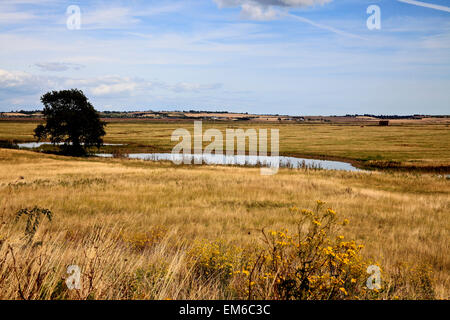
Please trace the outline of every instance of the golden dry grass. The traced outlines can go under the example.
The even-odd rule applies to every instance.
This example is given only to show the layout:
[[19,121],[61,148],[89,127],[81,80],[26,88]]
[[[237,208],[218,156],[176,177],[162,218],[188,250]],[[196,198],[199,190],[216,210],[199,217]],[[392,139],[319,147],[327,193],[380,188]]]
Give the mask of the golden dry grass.
[[[222,291],[216,282],[205,283],[193,276],[185,255],[196,241],[222,239],[225,243],[253,249],[261,237],[260,228],[276,229],[294,229],[295,221],[289,211],[290,207],[311,208],[319,198],[351,222],[344,235],[365,244],[364,256],[381,264],[387,279],[395,272],[399,263],[415,266],[425,262],[431,266],[435,280],[435,289],[437,298],[448,298],[450,286],[449,230],[450,186],[449,180],[430,175],[399,173],[359,173],[281,169],[275,176],[261,176],[259,169],[215,166],[176,166],[170,163],[147,162],[135,160],[101,159],[76,159],[17,150],[0,149],[0,239],[3,244],[0,250],[0,298],[21,298],[17,285],[33,284],[45,273],[45,281],[56,286],[65,275],[65,268],[70,264],[79,264],[85,271],[85,285],[80,293],[69,292],[67,298],[108,298],[199,299],[233,298],[233,294]],[[51,209],[54,214],[53,222],[43,220],[33,241],[43,241],[41,246],[21,248],[25,222],[14,223],[14,216],[18,209],[35,206]],[[50,293],[38,293],[30,287],[21,289],[23,295],[30,294],[29,298],[52,298]],[[12,253],[18,266],[14,270]],[[136,281],[136,274],[142,274],[141,280]]]

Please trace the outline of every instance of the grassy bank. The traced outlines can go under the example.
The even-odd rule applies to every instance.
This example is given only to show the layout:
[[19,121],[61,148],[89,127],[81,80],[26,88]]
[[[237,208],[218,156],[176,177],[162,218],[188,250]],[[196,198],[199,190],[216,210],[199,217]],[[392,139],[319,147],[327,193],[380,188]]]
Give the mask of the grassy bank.
[[[258,168],[247,168],[200,166],[176,166],[172,164],[113,159],[76,159],[0,148],[0,298],[149,298],[164,299],[201,298],[210,299],[247,297],[237,289],[246,281],[232,268],[225,285],[222,277],[205,278],[203,256],[209,261],[219,260],[241,271],[247,263],[240,252],[258,252],[264,244],[261,230],[285,230],[295,232],[298,218],[290,212],[292,207],[314,209],[318,200],[326,201],[325,206],[336,210],[339,221],[347,218],[350,222],[342,232],[345,239],[353,239],[365,245],[361,252],[364,259],[379,263],[383,271],[383,282],[389,289],[374,298],[449,298],[450,260],[447,255],[449,240],[450,184],[447,180],[430,175],[399,173],[358,173],[283,169],[275,176],[261,176]],[[36,207],[49,209],[53,214],[52,222],[43,217],[30,245],[23,248],[26,217],[13,222],[19,209]],[[156,138],[155,129],[149,131],[147,125],[138,125],[132,129],[129,123],[123,127],[110,125],[108,142],[127,142],[130,134],[136,139]],[[81,292],[67,292],[62,284],[68,264],[80,265],[84,273],[84,286]],[[168,127],[158,127],[162,136],[168,134]],[[432,274],[428,275],[424,264],[431,268]],[[129,133],[120,138],[122,130]],[[428,286],[433,278],[433,290]],[[216,241],[221,245],[210,245]]]

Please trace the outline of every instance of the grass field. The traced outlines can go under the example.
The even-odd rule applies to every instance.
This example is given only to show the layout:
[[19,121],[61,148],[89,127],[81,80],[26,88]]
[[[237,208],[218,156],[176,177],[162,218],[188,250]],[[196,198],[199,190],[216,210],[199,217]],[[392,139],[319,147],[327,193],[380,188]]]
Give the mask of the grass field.
[[[361,252],[363,258],[381,265],[384,290],[370,297],[380,299],[399,299],[449,298],[450,284],[449,232],[450,181],[435,175],[414,173],[350,172],[281,169],[275,176],[261,176],[257,168],[201,166],[176,166],[171,163],[162,163],[115,159],[72,158],[18,150],[0,149],[0,299],[71,298],[121,299],[140,298],[163,299],[193,299],[246,298],[246,293],[239,290],[248,271],[238,274],[246,260],[263,245],[261,229],[295,231],[297,218],[291,211],[292,207],[314,209],[317,200],[326,201],[325,206],[336,210],[339,221],[346,217],[351,223],[343,229],[342,235],[365,245]],[[360,158],[366,158],[376,155],[402,160],[449,161],[447,130],[442,127],[343,128],[332,126],[281,127],[283,135],[291,144],[282,139],[283,150],[301,153],[322,154]],[[171,128],[165,124],[110,124],[106,141],[146,144],[164,148]],[[24,246],[25,216],[15,222],[17,210],[36,206],[52,210],[52,222],[42,218],[31,245]],[[10,124],[0,123],[1,139],[30,140],[31,123]],[[69,264],[78,264],[83,270],[83,290],[66,291],[62,281],[67,277],[66,269]],[[206,277],[209,271],[221,270],[225,264],[231,277]],[[361,142],[363,146],[357,144],[346,151],[344,141]],[[399,133],[396,141],[391,140],[393,131]],[[419,151],[400,144],[415,145]],[[338,298],[352,297],[343,293]],[[394,152],[397,145],[400,151],[398,155]]]
[[[362,165],[371,165],[377,167],[392,166],[392,162],[397,162],[395,166],[410,168],[414,167],[434,169],[440,168],[445,172],[450,172],[450,129],[448,124],[405,124],[382,127],[375,125],[353,125],[319,124],[314,125],[304,124],[274,124],[239,122],[224,123],[220,122],[203,123],[203,131],[213,127],[225,132],[226,128],[258,129],[271,128],[276,128],[280,130],[280,154],[289,155],[343,159],[357,162]],[[142,122],[125,121],[108,123],[105,142],[129,144],[123,152],[148,152],[171,151],[176,142],[171,142],[170,138],[174,129],[181,127],[193,132],[193,122]],[[33,141],[33,130],[36,126],[36,122],[0,121],[0,140]]]

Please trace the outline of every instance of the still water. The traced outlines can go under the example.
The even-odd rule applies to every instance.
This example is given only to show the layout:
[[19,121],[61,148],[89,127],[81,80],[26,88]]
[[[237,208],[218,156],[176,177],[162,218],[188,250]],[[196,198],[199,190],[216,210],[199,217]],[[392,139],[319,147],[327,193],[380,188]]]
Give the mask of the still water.
[[[161,153],[133,153],[128,155],[128,158],[133,159],[139,159],[153,161],[187,161],[188,163],[192,163],[196,160],[198,162],[213,165],[237,165],[260,166],[274,166],[278,160],[280,167],[297,168],[318,168],[328,170],[361,171],[361,170],[346,162],[325,160],[311,159],[292,157],[288,157],[282,156],[278,157],[266,156],[251,156],[229,155],[201,154],[203,155],[183,154]],[[112,154],[96,154],[97,156],[104,157],[112,157]]]
[[[157,153],[130,153],[127,158],[134,159],[139,159],[153,161],[178,161],[188,163],[202,163],[212,165],[235,165],[258,166],[269,166],[274,167],[278,161],[279,167],[296,168],[313,168],[329,170],[356,171],[362,171],[348,162],[291,157],[279,156],[280,157],[264,156],[221,155],[209,154],[203,154],[199,155],[187,154]],[[43,145],[52,144],[49,142],[29,142],[18,144],[19,148],[37,148]],[[104,157],[112,157],[112,154],[102,153],[95,156]],[[111,144],[103,143],[111,146],[123,144]]]

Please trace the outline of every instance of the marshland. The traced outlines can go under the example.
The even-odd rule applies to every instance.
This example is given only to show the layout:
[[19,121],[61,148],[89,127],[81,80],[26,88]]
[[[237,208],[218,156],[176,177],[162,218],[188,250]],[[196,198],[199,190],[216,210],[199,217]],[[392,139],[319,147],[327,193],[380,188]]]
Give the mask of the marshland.
[[[169,161],[146,161],[126,158],[70,157],[54,153],[58,146],[44,146],[41,150],[0,149],[0,299],[200,299],[290,298],[317,299],[447,299],[449,295],[449,245],[450,181],[447,177],[450,160],[449,146],[450,134],[447,125],[401,125],[388,127],[349,125],[256,124],[280,130],[280,154],[343,160],[367,169],[354,172],[313,168],[280,168],[276,175],[261,176],[259,168],[215,165],[176,165]],[[108,122],[106,145],[96,152],[168,152],[175,143],[170,141],[170,133],[179,126],[191,130],[192,123]],[[279,284],[296,273],[290,267],[306,263],[300,257],[308,252],[317,253],[318,262],[334,258],[340,271],[334,279],[326,279],[327,269],[308,272],[308,290],[296,295]],[[0,139],[12,143],[33,141],[33,130],[38,122],[22,121],[0,121]],[[382,273],[382,289],[373,291],[366,287],[367,265],[379,265]],[[81,290],[67,290],[67,265],[79,265],[83,273]],[[251,124],[233,123],[204,123],[205,127],[247,127]],[[399,167],[381,169],[370,166],[375,163],[396,163]],[[279,258],[270,254],[274,248],[283,254]],[[27,227],[38,220],[33,232]],[[44,210],[52,212],[50,218]]]

